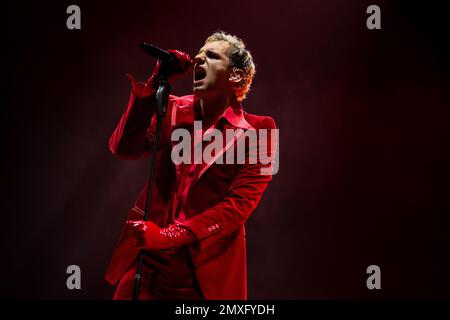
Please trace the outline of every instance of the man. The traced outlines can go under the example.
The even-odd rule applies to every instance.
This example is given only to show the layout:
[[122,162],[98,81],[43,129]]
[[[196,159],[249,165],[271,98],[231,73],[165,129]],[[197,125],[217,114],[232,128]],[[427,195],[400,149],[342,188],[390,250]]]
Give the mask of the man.
[[[250,88],[255,71],[255,66],[251,55],[240,38],[219,31],[208,37],[193,61],[183,52],[171,51],[177,56],[179,63],[169,74],[169,81],[191,71],[193,66],[193,95],[180,97],[170,96],[167,115],[164,119],[158,150],[149,221],[142,221],[147,190],[144,189],[130,212],[107,271],[106,278],[110,283],[117,286],[113,299],[131,299],[133,290],[137,256],[141,249],[144,254],[139,299],[246,299],[246,249],[244,224],[258,203],[272,176],[261,172],[270,165],[250,161],[247,149],[245,163],[222,163],[217,161],[217,156],[236,149],[236,140],[226,141],[212,161],[175,163],[171,157],[174,146],[172,134],[181,129],[194,134],[194,121],[201,121],[202,131],[224,133],[231,128],[241,133],[262,129],[270,130],[276,128],[272,118],[248,114],[242,110],[241,103]],[[135,159],[150,155],[155,126],[155,106],[154,81],[160,66],[158,61],[152,76],[144,83],[138,83],[131,75],[132,89],[129,102],[109,142],[111,152],[125,159]],[[274,145],[269,143],[269,154],[273,158]]]

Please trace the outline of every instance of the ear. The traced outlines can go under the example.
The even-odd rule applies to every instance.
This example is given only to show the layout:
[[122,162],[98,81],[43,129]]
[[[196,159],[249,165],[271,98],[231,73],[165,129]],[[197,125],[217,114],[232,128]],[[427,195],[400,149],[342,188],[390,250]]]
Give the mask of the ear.
[[243,78],[245,73],[244,72],[242,69],[239,69],[235,67],[233,67],[233,69],[229,76],[229,81],[234,84],[237,84],[241,82]]

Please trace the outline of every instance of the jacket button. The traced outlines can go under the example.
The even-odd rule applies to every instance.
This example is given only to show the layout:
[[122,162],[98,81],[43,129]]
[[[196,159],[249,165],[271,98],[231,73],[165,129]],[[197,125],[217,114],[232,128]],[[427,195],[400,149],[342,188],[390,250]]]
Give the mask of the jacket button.
[[217,224],[214,226],[217,228],[219,228],[219,225]]
[[209,226],[208,231],[211,232],[212,230],[211,226],[210,228]]

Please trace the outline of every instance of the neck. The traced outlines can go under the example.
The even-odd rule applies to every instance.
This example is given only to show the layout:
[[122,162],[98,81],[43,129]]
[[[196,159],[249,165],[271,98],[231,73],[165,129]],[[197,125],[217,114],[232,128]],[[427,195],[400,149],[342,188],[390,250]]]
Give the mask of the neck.
[[235,97],[223,96],[218,98],[212,99],[208,99],[200,98],[199,101],[203,116],[203,123],[208,127],[211,125],[220,117],[227,107],[237,102]]

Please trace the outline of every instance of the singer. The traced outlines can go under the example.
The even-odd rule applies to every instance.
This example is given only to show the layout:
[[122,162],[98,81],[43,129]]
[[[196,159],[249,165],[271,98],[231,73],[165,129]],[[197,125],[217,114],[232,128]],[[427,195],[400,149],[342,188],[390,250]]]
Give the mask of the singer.
[[[132,160],[149,156],[153,152],[157,152],[157,157],[149,221],[143,221],[143,213],[147,188],[142,191],[129,213],[114,251],[106,276],[108,282],[116,287],[113,299],[132,299],[138,252],[144,252],[139,299],[173,300],[220,299],[247,299],[246,274],[246,244],[244,224],[259,202],[273,175],[263,174],[261,169],[271,165],[259,163],[229,164],[211,162],[201,163],[174,163],[171,159],[172,142],[171,133],[181,128],[192,132],[194,121],[202,121],[202,130],[213,129],[223,132],[228,129],[256,130],[263,129],[275,129],[275,122],[271,117],[253,115],[245,112],[241,104],[249,91],[256,70],[252,56],[241,39],[233,35],[218,31],[207,38],[193,61],[184,51],[168,50],[177,58],[169,71],[169,83],[186,74],[193,73],[193,94],[180,97],[170,95],[166,116],[163,121],[158,151],[151,148],[155,129],[155,81],[161,65],[159,59],[150,78],[145,82],[138,82],[129,74],[132,88],[129,101],[109,141],[110,151],[121,158]],[[236,147],[236,143],[223,143],[223,152]],[[273,144],[268,150],[275,150]]]

